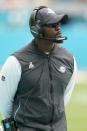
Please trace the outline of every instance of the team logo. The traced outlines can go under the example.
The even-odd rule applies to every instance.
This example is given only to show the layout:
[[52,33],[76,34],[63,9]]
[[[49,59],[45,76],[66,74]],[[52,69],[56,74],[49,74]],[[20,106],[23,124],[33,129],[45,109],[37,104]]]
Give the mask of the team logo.
[[60,66],[59,70],[61,73],[65,73],[66,71],[66,67],[64,66]]
[[56,13],[52,10],[48,8],[48,13],[54,14]]
[[34,66],[31,61],[29,64],[29,69],[35,68],[34,67]]
[[3,81],[5,81],[5,76],[2,76],[1,79]]

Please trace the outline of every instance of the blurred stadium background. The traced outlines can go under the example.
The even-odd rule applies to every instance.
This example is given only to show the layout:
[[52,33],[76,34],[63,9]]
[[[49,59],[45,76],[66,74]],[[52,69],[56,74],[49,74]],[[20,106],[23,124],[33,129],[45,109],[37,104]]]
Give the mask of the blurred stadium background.
[[[87,131],[87,59],[86,61],[87,53],[87,39],[86,41],[87,35],[87,0],[31,0],[0,0],[0,67],[2,67],[2,66],[9,55],[15,51],[29,42],[33,37],[30,32],[29,30],[28,23],[29,17],[33,8],[36,6],[43,5],[47,5],[58,13],[67,13],[69,16],[69,20],[67,24],[61,26],[63,35],[68,36],[68,40],[64,42],[63,46],[70,50],[72,52],[76,59],[78,68],[78,71],[76,83],[72,96],[67,106],[66,107],[66,112],[68,127],[68,131]],[[0,117],[1,120],[3,118],[1,117]]]

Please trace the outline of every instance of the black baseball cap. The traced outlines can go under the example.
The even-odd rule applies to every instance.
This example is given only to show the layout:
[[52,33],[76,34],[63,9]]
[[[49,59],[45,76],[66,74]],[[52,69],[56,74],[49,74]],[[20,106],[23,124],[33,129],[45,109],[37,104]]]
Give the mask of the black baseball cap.
[[51,9],[47,7],[48,8],[43,8],[39,10],[37,15],[37,19],[40,20],[42,26],[43,25],[47,25],[57,23],[66,23],[68,20],[68,15],[66,14],[57,14]]

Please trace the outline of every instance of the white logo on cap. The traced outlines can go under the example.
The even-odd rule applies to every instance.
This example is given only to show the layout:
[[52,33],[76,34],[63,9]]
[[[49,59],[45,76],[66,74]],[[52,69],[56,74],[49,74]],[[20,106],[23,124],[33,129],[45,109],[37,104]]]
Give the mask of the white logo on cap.
[[54,14],[56,13],[52,10],[48,8],[48,13]]

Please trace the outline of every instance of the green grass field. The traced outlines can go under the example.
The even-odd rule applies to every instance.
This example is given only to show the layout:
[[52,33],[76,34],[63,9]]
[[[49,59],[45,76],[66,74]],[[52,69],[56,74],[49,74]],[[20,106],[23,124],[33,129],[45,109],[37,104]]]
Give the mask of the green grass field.
[[[66,107],[66,111],[67,123],[68,131],[87,131],[87,83],[79,84],[81,83],[77,84],[76,84],[74,89],[70,100]],[[1,115],[0,118],[1,119],[2,119]]]
[[76,85],[72,94],[72,96],[67,106],[66,107],[66,113],[67,121],[68,131],[87,131],[87,83],[82,83],[84,84],[76,84]]

